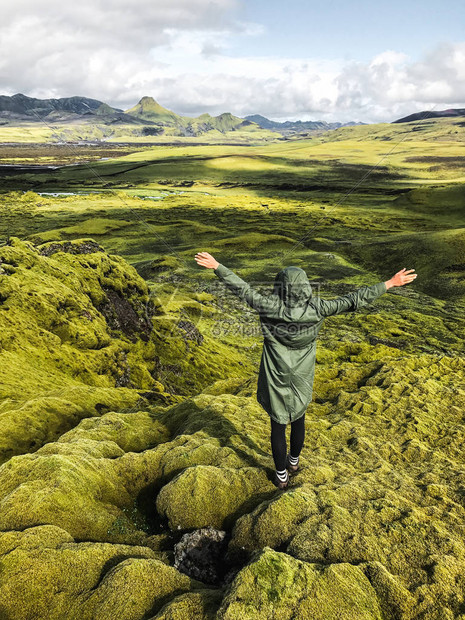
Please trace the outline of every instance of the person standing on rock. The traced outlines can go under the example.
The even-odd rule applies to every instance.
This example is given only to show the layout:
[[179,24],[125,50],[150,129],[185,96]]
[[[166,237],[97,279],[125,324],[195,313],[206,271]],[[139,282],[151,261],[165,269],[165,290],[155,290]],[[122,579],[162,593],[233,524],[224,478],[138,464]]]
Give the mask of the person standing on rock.
[[[303,446],[305,434],[305,412],[312,399],[316,352],[316,338],[325,318],[345,312],[355,311],[373,301],[392,287],[404,285],[413,281],[417,276],[412,269],[401,269],[391,279],[368,286],[363,286],[350,293],[328,301],[312,295],[312,288],[304,270],[295,266],[287,266],[276,275],[272,295],[262,295],[224,265],[207,252],[200,252],[195,255],[196,264],[212,270],[233,293],[258,312],[264,340],[257,385],[257,400],[269,415],[271,422],[271,449],[276,470],[272,481],[280,490],[289,487],[289,474],[298,471],[300,453]],[[287,423],[291,423],[290,450],[288,454],[285,431]]]

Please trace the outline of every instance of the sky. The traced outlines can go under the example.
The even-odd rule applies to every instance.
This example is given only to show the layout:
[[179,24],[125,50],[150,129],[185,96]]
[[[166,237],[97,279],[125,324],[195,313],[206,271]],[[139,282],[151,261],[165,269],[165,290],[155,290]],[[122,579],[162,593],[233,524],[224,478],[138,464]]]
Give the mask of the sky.
[[465,107],[465,3],[461,0],[450,0],[442,6],[433,0],[326,0],[322,3],[311,0],[151,0],[1,0],[2,18],[0,25],[0,95],[22,94],[41,98],[83,96],[94,98],[125,110],[136,104],[142,96],[151,96],[163,106],[183,115],[194,116],[207,112],[213,115],[228,112],[240,117],[257,113],[274,120],[324,120],[328,122],[389,122],[413,112]]

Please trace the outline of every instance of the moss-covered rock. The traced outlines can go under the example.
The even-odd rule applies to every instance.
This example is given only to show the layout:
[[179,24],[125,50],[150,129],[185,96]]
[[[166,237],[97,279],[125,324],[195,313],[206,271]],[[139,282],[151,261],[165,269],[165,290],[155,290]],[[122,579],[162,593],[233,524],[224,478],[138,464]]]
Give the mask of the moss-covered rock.
[[97,617],[104,619],[138,619],[164,604],[166,598],[191,589],[193,582],[187,577],[158,559],[155,552],[146,547],[115,545],[104,543],[76,542],[68,533],[54,526],[40,526],[20,532],[0,532],[0,568],[2,576],[0,584],[0,605],[1,617],[18,619],[37,618],[55,620],[90,620]]
[[221,589],[213,590],[205,590],[195,592],[188,592],[175,597],[174,599],[170,601],[154,616],[149,620],[215,620],[217,616],[216,612],[222,600],[223,592]]
[[216,378],[220,377],[226,366],[219,365],[213,376],[211,360],[218,355],[218,346],[223,347],[221,357],[231,361],[231,367],[241,368],[241,354],[224,355],[227,347],[216,344],[212,337],[205,338],[194,323],[160,309],[146,283],[121,256],[107,254],[101,246],[90,239],[46,243],[37,247],[13,237],[0,251],[0,363],[2,371],[0,414],[0,463],[13,455],[35,450],[46,442],[52,441],[74,426],[83,418],[99,415],[101,411],[134,409],[137,403],[155,402],[165,405],[181,402],[187,396],[198,392]]
[[80,444],[87,440],[95,442],[114,442],[124,452],[141,452],[160,444],[168,442],[171,438],[169,430],[157,416],[146,411],[139,411],[125,414],[110,412],[99,417],[86,419],[74,428],[61,436],[58,441],[64,443]]
[[401,582],[398,576],[392,574],[379,562],[375,561],[361,564],[360,567],[365,573],[377,594],[383,614],[383,619],[388,620],[396,620],[401,617],[404,620],[408,620],[416,617],[415,606],[415,598],[411,593]]
[[84,418],[90,418],[97,417],[110,410],[124,411],[133,409],[141,399],[137,391],[124,388],[116,389],[112,388],[94,387],[83,385],[56,390],[49,395],[30,399],[24,402],[6,398],[0,405],[0,463],[15,455],[33,451],[42,445],[58,438],[75,426]]
[[[12,238],[9,244],[0,248],[0,261],[4,267],[0,280],[0,362],[2,367],[0,441],[0,460],[33,449],[59,436],[83,418],[99,414],[99,408],[107,411],[112,408],[122,410],[134,406],[140,395],[121,388],[149,389],[165,398],[164,385],[152,377],[154,342],[146,339],[152,329],[150,317],[149,295],[146,283],[121,257],[109,255],[98,246],[85,242],[72,242],[73,251],[66,245],[55,244],[54,251]],[[103,305],[111,305],[115,295],[124,297],[128,313],[135,321],[129,339],[122,322],[119,332],[100,311]]]
[[246,467],[238,469],[200,465],[194,467],[187,468],[161,489],[156,501],[157,509],[160,515],[167,518],[171,529],[186,529],[210,526],[217,528],[222,528],[230,526],[240,512],[244,512],[258,503],[264,496],[269,495],[273,488],[264,471],[257,468]]
[[[163,261],[150,295],[148,286],[123,259],[103,252],[103,246],[90,239],[62,239],[61,234],[39,247],[14,239],[0,249],[0,361],[3,373],[0,394],[0,552],[0,617],[27,618],[213,618],[221,603],[220,617],[373,618],[412,620],[463,618],[465,583],[463,432],[465,364],[460,352],[463,320],[450,304],[443,315],[439,301],[422,297],[422,309],[414,292],[381,298],[379,311],[329,319],[319,346],[314,399],[306,413],[306,440],[291,488],[281,493],[271,483],[270,419],[255,400],[256,377],[251,370],[259,355],[258,340],[208,333],[221,314],[211,293],[185,291],[181,268],[172,274],[170,261]],[[226,529],[229,546],[225,562],[236,577],[228,587],[215,590],[188,579],[173,567],[173,548],[182,531],[209,525]],[[317,251],[307,256],[317,275],[331,273],[330,258]],[[336,267],[353,276],[356,267],[338,257]],[[350,284],[337,281],[331,291],[345,293]],[[163,228],[176,235],[183,225],[176,221]],[[243,308],[230,303],[232,325]],[[103,236],[108,229],[103,217],[95,223]],[[77,235],[80,225],[72,225],[64,235]],[[254,235],[242,238],[246,249]]]
[[225,595],[217,616],[220,620],[241,620],[245,618],[252,620],[267,620],[271,618],[306,620],[310,618],[314,620],[382,620],[383,616],[378,598],[375,591],[361,569],[348,563],[333,564],[326,566],[321,564],[307,563],[297,560],[284,553],[280,553],[266,547],[261,551],[257,552],[251,561],[237,574]]
[[76,615],[76,619],[88,617],[109,620],[116,618],[138,619],[143,618],[153,611],[168,599],[191,588],[191,579],[174,568],[157,559],[150,559],[131,557],[119,563],[107,573],[95,591],[90,594],[84,613],[80,616]]
[[291,540],[298,529],[300,524],[310,516],[318,513],[318,506],[315,493],[310,490],[304,490],[298,488],[277,496],[260,504],[252,511],[245,514],[237,520],[232,531],[232,535],[228,548],[228,552],[231,558],[239,558],[254,550],[262,549],[266,546],[280,548]]

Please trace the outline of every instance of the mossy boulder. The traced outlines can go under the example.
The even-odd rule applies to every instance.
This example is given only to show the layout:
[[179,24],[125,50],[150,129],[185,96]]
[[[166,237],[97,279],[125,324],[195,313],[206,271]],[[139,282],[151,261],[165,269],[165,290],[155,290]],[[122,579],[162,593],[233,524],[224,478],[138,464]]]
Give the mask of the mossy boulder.
[[254,555],[251,561],[237,574],[225,595],[217,616],[219,620],[267,620],[272,617],[284,620],[372,620],[383,620],[382,612],[377,595],[361,568],[345,563],[326,565],[302,562],[286,554],[266,547]]
[[238,519],[234,525],[228,548],[228,553],[231,559],[240,558],[250,552],[269,546],[276,549],[285,545],[293,538],[301,523],[313,515],[318,514],[318,506],[316,494],[309,489],[296,488],[259,504],[254,510],[245,514]]
[[[169,426],[172,415],[179,416],[183,410],[187,419],[187,409],[181,405],[166,409],[161,407],[150,412],[142,411],[123,413],[109,412],[101,416],[82,420],[75,428],[62,435],[57,441],[48,443],[32,453],[12,457],[0,467],[0,529],[22,529],[45,523],[54,524],[80,539],[132,544],[140,544],[148,536],[145,516],[136,504],[141,492],[150,507],[149,512],[155,513],[156,492],[181,472],[191,470],[197,466],[211,466],[213,470],[224,468],[230,472],[231,479],[246,465],[246,461],[236,454],[232,446],[222,446],[222,441],[199,431],[173,436]],[[254,483],[244,482],[244,489],[240,496],[245,509],[250,495],[255,496],[253,490],[264,484],[270,486],[263,472],[250,467]],[[220,411],[218,397],[206,396],[201,400],[210,402],[210,410]]]
[[14,618],[20,620],[35,618],[54,620],[90,620],[96,617],[111,620],[118,618],[130,620],[143,617],[163,605],[167,598],[191,589],[195,582],[158,558],[155,552],[144,546],[113,545],[106,543],[76,542],[65,530],[49,525],[24,530],[0,533],[0,568],[2,576],[0,583],[0,614],[2,618]]
[[192,580],[172,567],[157,559],[138,558],[133,556],[119,563],[106,574],[99,586],[89,597],[84,614],[80,616],[76,616],[76,620],[87,617],[105,620],[112,620],[116,618],[139,619],[154,611],[156,607],[175,595],[191,588]]
[[210,526],[221,529],[230,526],[240,512],[246,511],[258,503],[265,496],[269,495],[273,488],[264,471],[256,468],[246,467],[237,469],[199,465],[184,470],[160,490],[156,502],[157,510],[161,516],[166,517],[171,529],[186,529]]
[[102,442],[113,442],[125,452],[141,452],[147,449],[170,441],[171,437],[169,430],[157,416],[146,411],[138,411],[124,414],[111,412],[98,417],[85,419],[77,426],[60,437],[58,442],[76,444],[87,441]]
[[111,410],[123,411],[127,409],[132,410],[142,400],[137,391],[126,388],[119,389],[76,385],[77,386],[54,391],[49,395],[29,399],[24,402],[6,398],[0,405],[0,464],[15,455],[34,451],[44,444],[55,440],[74,427],[83,419],[87,418],[91,420]]
[[[53,441],[81,420],[113,409],[117,411],[134,410],[137,403],[154,403],[166,405],[182,402],[186,396],[194,394],[232,368],[241,368],[241,355],[217,343],[212,337],[205,337],[193,322],[156,307],[153,294],[135,269],[120,256],[109,254],[91,238],[37,245],[13,237],[0,250],[0,363],[2,370],[0,393],[0,462],[14,455],[35,450],[46,442]],[[231,361],[223,364],[216,363],[217,356]],[[218,368],[212,372],[212,359]]]
[[268,414],[260,407],[255,398],[234,395],[226,393],[219,395],[202,393],[168,409],[164,417],[165,423],[169,428],[173,435],[201,433],[207,438],[214,440],[231,447],[239,458],[245,463],[255,466],[272,466],[273,464],[269,448],[270,423]]
[[210,590],[206,589],[201,591],[184,593],[177,596],[170,601],[155,615],[149,620],[215,620],[217,617],[217,610],[222,601],[223,591],[220,589]]
[[[400,618],[404,620],[409,620],[416,617],[415,608],[415,598],[412,594],[403,584],[399,576],[391,574],[380,562],[374,561],[360,564],[360,567],[368,578],[377,594],[383,614],[383,620],[396,620]],[[447,618],[447,611],[445,615]]]

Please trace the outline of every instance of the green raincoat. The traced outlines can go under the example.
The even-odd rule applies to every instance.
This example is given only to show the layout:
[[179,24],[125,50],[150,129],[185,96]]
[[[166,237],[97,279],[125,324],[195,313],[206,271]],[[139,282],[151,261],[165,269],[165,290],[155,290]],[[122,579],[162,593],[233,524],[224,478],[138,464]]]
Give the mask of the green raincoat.
[[300,418],[305,412],[312,398],[316,353],[316,338],[325,318],[342,312],[355,311],[373,301],[387,290],[385,283],[381,282],[370,286],[363,286],[351,293],[329,300],[313,297],[311,286],[305,271],[298,267],[292,266],[286,267],[277,274],[272,295],[262,295],[228,268],[220,263],[214,272],[231,291],[259,313],[261,328],[264,339],[257,386],[257,400],[269,415],[278,423],[288,423]]

